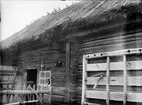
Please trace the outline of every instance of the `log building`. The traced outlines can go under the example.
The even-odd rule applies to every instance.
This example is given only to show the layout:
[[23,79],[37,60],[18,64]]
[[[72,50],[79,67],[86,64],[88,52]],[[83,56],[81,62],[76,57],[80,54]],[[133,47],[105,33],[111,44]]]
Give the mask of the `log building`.
[[[76,103],[80,104],[82,95],[82,87],[83,55],[90,54],[118,51],[128,49],[133,49],[138,48],[141,52],[142,48],[142,4],[140,0],[91,0],[87,1],[83,1],[74,4],[62,10],[57,11],[47,15],[39,19],[28,25],[23,29],[0,43],[2,47],[1,56],[1,65],[12,66],[20,67],[19,71],[28,75],[20,75],[17,80],[17,82],[15,85],[15,89],[21,89],[25,86],[32,81],[38,89],[39,79],[38,73],[42,70],[45,71],[51,71],[52,100],[53,103]],[[128,92],[138,93],[142,94],[142,81],[140,78],[140,84],[132,86],[126,86]],[[127,60],[129,61],[142,60],[142,53],[136,54],[128,55]],[[98,97],[93,100],[91,96],[87,95],[90,98],[86,99],[90,102],[96,103],[100,105],[104,105],[104,99]],[[136,76],[142,77],[142,66],[139,70],[135,70],[128,71],[128,76]],[[109,86],[110,90],[118,92],[123,91],[122,85],[117,86],[113,85]],[[123,75],[122,71],[114,71],[110,73],[111,76],[122,77]],[[101,63],[105,62],[105,58],[98,59],[90,60],[89,59],[88,63],[97,62]],[[113,62],[120,61],[124,58],[120,57],[115,57],[109,60]],[[106,89],[105,85],[98,85],[96,89],[103,91]],[[142,103],[142,101],[136,99],[132,101],[126,99],[126,101],[134,102],[135,104]],[[87,88],[91,89],[93,85],[89,84]],[[113,101],[124,101],[122,100],[116,100],[112,98]],[[94,74],[89,72],[88,75]],[[137,69],[137,65],[134,66]],[[33,78],[29,78],[33,76]]]

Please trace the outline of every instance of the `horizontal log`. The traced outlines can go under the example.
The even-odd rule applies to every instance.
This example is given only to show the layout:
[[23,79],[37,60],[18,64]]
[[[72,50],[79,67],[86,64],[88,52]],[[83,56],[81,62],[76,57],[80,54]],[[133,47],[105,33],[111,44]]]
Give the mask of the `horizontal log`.
[[114,51],[126,49],[138,48],[142,48],[142,42],[140,41],[130,41],[132,42],[122,43],[121,43],[109,45],[104,46],[90,47],[80,49],[80,52],[84,52],[82,53],[85,54],[98,53],[103,52]]
[[64,103],[65,99],[65,97],[63,96],[56,95],[52,95],[51,101],[54,103],[55,102],[59,102]]
[[55,87],[65,87],[65,82],[58,81],[54,81],[52,82],[51,80],[51,85]]
[[[90,98],[101,99],[106,99],[107,97],[107,95],[105,91],[95,91],[87,90],[86,93],[86,98]],[[127,101],[132,102],[142,102],[142,99],[141,101],[142,97],[142,93],[127,93]],[[124,99],[124,93],[122,92],[110,92],[110,100],[123,101]]]
[[52,67],[51,69],[53,74],[54,72],[55,74],[58,73],[65,73],[66,69],[65,71],[65,67]]
[[116,36],[110,38],[106,38],[98,39],[99,40],[94,39],[93,41],[89,41],[85,43],[84,42],[81,46],[81,48],[93,47],[94,45],[94,47],[97,46],[103,46],[115,44],[119,43],[123,43],[125,40],[125,43],[128,42],[135,40],[141,40],[142,38],[142,33],[138,33],[126,35],[122,35],[123,33],[122,34],[118,33],[117,35],[116,33]]
[[[87,64],[87,71],[106,71],[107,69],[107,63],[98,63],[94,64]],[[127,68],[127,70],[133,70],[138,69],[142,69],[142,61],[141,60],[139,61],[130,61],[126,62]],[[123,62],[111,62],[110,65],[110,70],[123,70],[125,65],[124,64]]]
[[52,87],[52,95],[57,95],[64,96],[65,94],[65,87]]
[[[130,86],[142,86],[142,77],[127,77],[127,85]],[[110,77],[110,85],[124,85],[124,82],[123,77]],[[88,77],[87,80],[86,84],[89,85],[95,85],[97,82],[99,78],[100,77]],[[98,84],[99,85],[106,85],[106,80],[107,80],[105,76],[103,79],[102,78]]]

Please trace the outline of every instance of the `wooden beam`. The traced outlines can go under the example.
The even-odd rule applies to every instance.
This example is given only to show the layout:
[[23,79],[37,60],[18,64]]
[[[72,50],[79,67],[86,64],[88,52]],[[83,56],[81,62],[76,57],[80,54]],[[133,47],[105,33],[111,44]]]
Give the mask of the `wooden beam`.
[[70,84],[70,43],[69,40],[66,44],[66,75],[67,73],[66,78],[66,95],[65,102],[68,103],[70,102],[70,94],[69,90]]
[[[106,71],[107,69],[107,63],[98,63],[94,64],[87,64],[87,71]],[[127,70],[137,70],[142,69],[142,60],[137,60],[139,61],[128,61],[126,62],[127,68]],[[111,62],[110,65],[110,70],[124,70],[124,63],[122,62]]]
[[[89,98],[102,99],[106,99],[107,98],[106,91],[97,91],[87,90],[86,93],[86,97]],[[132,102],[142,102],[142,93],[127,93],[127,101]],[[121,101],[125,100],[124,99],[124,93],[122,92],[110,92],[110,100]]]

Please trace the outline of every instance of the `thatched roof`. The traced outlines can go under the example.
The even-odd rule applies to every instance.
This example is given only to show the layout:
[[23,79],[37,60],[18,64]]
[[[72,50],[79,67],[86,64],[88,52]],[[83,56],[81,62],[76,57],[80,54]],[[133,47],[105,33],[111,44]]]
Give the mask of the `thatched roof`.
[[72,32],[78,31],[82,29],[87,29],[91,26],[95,27],[96,26],[99,24],[106,22],[108,22],[111,20],[118,18],[127,18],[127,16],[133,12],[140,12],[142,15],[142,9],[141,0],[91,0],[87,1],[82,1],[78,3],[76,3],[64,9],[47,15],[41,18],[27,26],[25,28],[3,41],[1,43],[4,48],[6,48],[18,42],[21,42],[25,40],[32,39],[37,39],[41,36],[45,36],[43,37],[50,40],[51,39],[53,38],[51,37],[58,36],[63,37],[63,39],[67,35]]

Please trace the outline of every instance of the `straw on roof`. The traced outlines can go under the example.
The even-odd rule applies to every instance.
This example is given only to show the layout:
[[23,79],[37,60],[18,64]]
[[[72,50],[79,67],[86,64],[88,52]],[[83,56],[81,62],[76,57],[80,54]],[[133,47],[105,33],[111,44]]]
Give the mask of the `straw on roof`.
[[134,12],[140,12],[142,15],[142,7],[141,0],[92,0],[88,1],[82,1],[78,3],[76,3],[60,11],[49,14],[26,26],[25,28],[3,41],[1,43],[4,48],[7,48],[15,43],[34,38],[36,39],[42,36],[46,37],[48,40],[48,41],[55,37],[53,36],[65,37],[71,32],[80,31],[78,30],[84,29],[88,29],[91,27],[89,26],[97,27],[97,25],[102,23],[107,22],[116,18],[127,18],[127,14],[128,15]]

